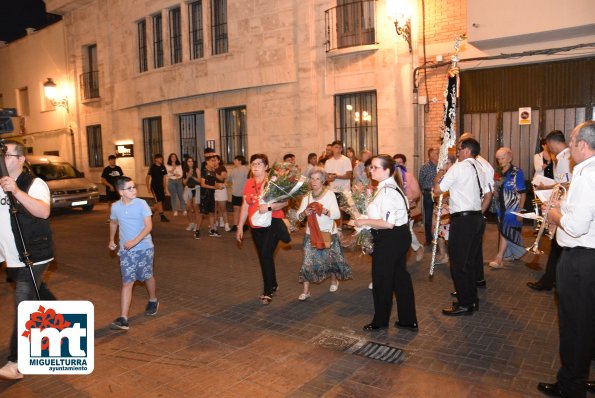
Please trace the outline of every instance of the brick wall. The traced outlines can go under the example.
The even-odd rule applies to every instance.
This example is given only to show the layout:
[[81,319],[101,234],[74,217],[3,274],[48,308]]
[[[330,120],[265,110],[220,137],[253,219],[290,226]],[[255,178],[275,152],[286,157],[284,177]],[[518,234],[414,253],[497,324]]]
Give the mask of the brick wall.
[[[451,53],[443,54],[444,60],[448,60],[454,49],[454,35],[464,33],[467,25],[466,0],[425,0],[425,37],[426,47],[442,43],[447,49],[453,49]],[[430,111],[425,114],[426,122],[425,134],[426,148],[433,146],[438,147],[440,143],[440,128],[442,123],[444,104],[444,93],[447,83],[447,66],[434,69],[427,69],[427,73],[421,70],[419,76],[419,96],[427,96],[429,102],[425,109]],[[417,26],[419,51],[420,57],[418,64],[423,65],[423,35],[422,2],[418,1],[418,7],[419,13],[418,17],[419,25]],[[435,62],[435,55],[428,54],[428,62]],[[427,81],[424,83],[424,76]],[[431,101],[435,98],[436,102]]]

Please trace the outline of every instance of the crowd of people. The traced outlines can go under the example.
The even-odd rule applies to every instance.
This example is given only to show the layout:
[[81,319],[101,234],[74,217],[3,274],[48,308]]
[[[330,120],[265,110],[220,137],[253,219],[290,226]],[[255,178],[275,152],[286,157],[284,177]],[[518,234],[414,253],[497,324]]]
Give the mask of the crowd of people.
[[[268,306],[279,288],[275,266],[275,250],[279,242],[289,242],[291,238],[285,221],[287,206],[294,206],[297,219],[305,224],[303,259],[297,278],[304,288],[297,299],[304,302],[311,297],[310,285],[330,279],[329,292],[338,292],[339,282],[352,278],[352,271],[346,260],[340,234],[347,228],[369,231],[373,239],[372,270],[373,318],[362,329],[369,332],[388,327],[395,298],[397,309],[395,327],[418,331],[414,287],[406,264],[408,250],[414,250],[416,262],[423,258],[425,246],[438,245],[440,254],[436,263],[449,263],[456,301],[441,310],[445,316],[472,315],[479,310],[478,289],[485,286],[482,240],[486,225],[485,213],[491,208],[498,216],[499,247],[496,257],[487,264],[496,270],[528,253],[522,244],[523,211],[530,188],[521,169],[513,164],[512,149],[503,147],[496,152],[496,171],[481,155],[480,143],[470,134],[464,134],[456,141],[456,151],[442,154],[435,148],[428,149],[428,161],[420,168],[419,179],[406,168],[406,156],[378,154],[363,149],[358,158],[350,147],[344,156],[342,141],[332,142],[320,157],[310,152],[304,172],[308,177],[309,191],[305,196],[264,203],[261,199],[268,182],[269,160],[266,154],[253,154],[248,163],[243,156],[235,156],[230,172],[213,149],[206,148],[204,161],[200,167],[192,157],[170,154],[164,164],[162,155],[157,153],[146,177],[147,188],[155,203],[153,207],[137,196],[137,186],[115,163],[115,157],[110,156],[102,177],[110,207],[109,249],[118,250],[122,282],[120,316],[111,324],[114,329],[129,329],[128,317],[134,281],[144,281],[148,294],[145,316],[156,315],[159,307],[153,270],[154,247],[151,236],[153,214],[158,213],[161,222],[169,222],[164,211],[165,194],[169,191],[173,216],[186,216],[189,230],[199,239],[204,215],[207,220],[209,237],[221,237],[218,228],[233,234],[240,245],[249,229],[258,254],[263,286],[259,301]],[[560,352],[562,365],[555,383],[540,383],[537,389],[551,396],[585,396],[586,390],[595,388],[595,384],[587,382],[593,342],[595,306],[595,273],[593,269],[595,250],[595,208],[592,200],[595,190],[595,121],[576,126],[568,146],[561,131],[551,131],[541,143],[541,151],[535,155],[534,191],[563,186],[567,196],[548,200],[541,206],[550,228],[555,231],[545,273],[539,281],[526,283],[533,290],[557,289],[560,303]],[[43,274],[53,256],[49,223],[49,191],[44,181],[22,171],[25,158],[23,145],[10,141],[2,161],[6,161],[9,174],[0,179],[2,202],[0,217],[14,228],[3,228],[0,237],[0,259],[7,262],[9,278],[16,282],[16,303],[37,296],[48,299],[55,299],[43,282]],[[23,242],[42,238],[46,244],[31,251],[31,261],[25,264],[8,207],[14,200],[17,206],[15,218],[23,223]],[[373,191],[362,212],[346,211],[343,195],[355,188]],[[0,377],[13,379],[22,378],[16,365],[16,335],[12,335],[9,361],[0,371]],[[412,212],[421,200],[425,242],[420,244],[413,230]],[[228,213],[228,185],[231,189],[232,218]],[[293,154],[286,154],[282,161],[295,164],[296,159]],[[437,195],[447,195],[440,209],[436,202]],[[38,282],[34,291],[31,276]],[[119,245],[115,240],[119,229]]]

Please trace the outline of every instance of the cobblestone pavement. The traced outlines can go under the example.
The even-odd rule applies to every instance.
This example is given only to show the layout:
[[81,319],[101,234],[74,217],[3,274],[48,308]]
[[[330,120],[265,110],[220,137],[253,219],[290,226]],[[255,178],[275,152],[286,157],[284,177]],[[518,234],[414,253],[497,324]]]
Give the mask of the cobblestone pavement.
[[[312,297],[305,302],[297,301],[301,288],[296,279],[301,260],[302,233],[293,234],[293,244],[280,248],[276,257],[279,293],[268,307],[257,301],[261,280],[256,254],[249,233],[240,249],[231,234],[223,232],[224,237],[195,239],[185,230],[186,220],[176,216],[169,225],[155,220],[153,236],[156,247],[155,273],[160,304],[157,317],[142,316],[147,294],[141,285],[134,290],[129,332],[109,330],[109,323],[119,315],[119,272],[117,258],[107,251],[108,225],[104,223],[107,210],[102,204],[90,213],[74,211],[53,215],[52,222],[56,239],[56,262],[49,279],[49,286],[60,299],[93,301],[95,308],[95,370],[90,376],[27,376],[19,382],[0,381],[0,395],[8,397],[171,397],[175,396],[264,397],[507,397],[538,396],[536,382],[554,380],[558,362],[558,332],[555,297],[552,292],[531,292],[524,284],[540,276],[547,256],[528,256],[505,269],[494,271],[486,267],[487,289],[480,289],[480,311],[469,317],[452,318],[441,315],[441,308],[450,305],[452,285],[447,267],[439,264],[432,282],[428,280],[430,251],[419,264],[411,257],[408,265],[413,278],[420,331],[416,333],[392,328],[369,335],[360,328],[371,320],[373,305],[370,290],[370,259],[355,252],[346,253],[353,270],[353,280],[340,283],[338,292],[330,293],[328,281],[311,287]],[[404,349],[407,359],[398,366],[340,351],[342,341],[364,341],[368,340]],[[0,356],[6,357],[13,312],[13,290],[5,283],[0,290],[0,304],[6,317],[0,328]],[[496,252],[497,230],[491,223],[486,232],[484,254],[487,262]],[[314,343],[325,335],[332,348]],[[532,241],[531,231],[526,227],[525,245]]]

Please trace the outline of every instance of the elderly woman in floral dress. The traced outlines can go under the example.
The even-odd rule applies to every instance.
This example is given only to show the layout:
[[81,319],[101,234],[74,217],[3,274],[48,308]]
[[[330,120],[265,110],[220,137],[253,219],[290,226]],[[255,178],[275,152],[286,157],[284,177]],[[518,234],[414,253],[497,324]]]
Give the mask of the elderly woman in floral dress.
[[[303,291],[298,298],[302,302],[310,297],[309,283],[319,283],[326,279],[331,278],[330,292],[337,292],[339,280],[351,279],[351,269],[346,262],[337,233],[337,229],[334,221],[340,217],[340,211],[335,194],[324,187],[327,175],[324,169],[316,166],[310,173],[310,183],[312,191],[304,197],[298,210],[298,216],[300,220],[308,219],[303,245],[304,255],[302,266],[299,272],[299,282],[303,283]],[[331,233],[330,247],[326,247],[322,233]]]
[[495,259],[488,264],[493,268],[503,268],[503,261],[508,260],[514,260],[523,256],[526,252],[525,248],[521,246],[521,238],[522,218],[511,213],[514,212],[521,212],[524,207],[526,196],[526,189],[524,175],[521,169],[512,164],[512,152],[510,148],[502,147],[496,153],[496,158],[500,167],[500,175],[496,182],[497,207],[498,221],[498,228],[500,236],[499,249]]

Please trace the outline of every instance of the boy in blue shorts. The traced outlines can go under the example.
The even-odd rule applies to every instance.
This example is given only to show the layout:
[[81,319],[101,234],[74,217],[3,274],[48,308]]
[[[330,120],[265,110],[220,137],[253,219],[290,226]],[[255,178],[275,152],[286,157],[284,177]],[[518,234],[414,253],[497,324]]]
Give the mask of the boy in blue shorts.
[[154,247],[150,233],[152,229],[152,215],[151,210],[146,201],[138,198],[135,183],[128,177],[121,177],[116,182],[116,188],[120,195],[121,199],[112,205],[110,219],[109,249],[115,251],[118,247],[114,240],[119,225],[120,234],[119,239],[120,247],[118,253],[120,257],[120,266],[122,279],[121,304],[121,315],[111,324],[111,328],[125,330],[129,329],[128,312],[130,307],[133,287],[135,281],[144,281],[150,299],[145,310],[145,315],[152,316],[157,313],[159,303],[156,297],[156,283],[153,274],[153,267]]

